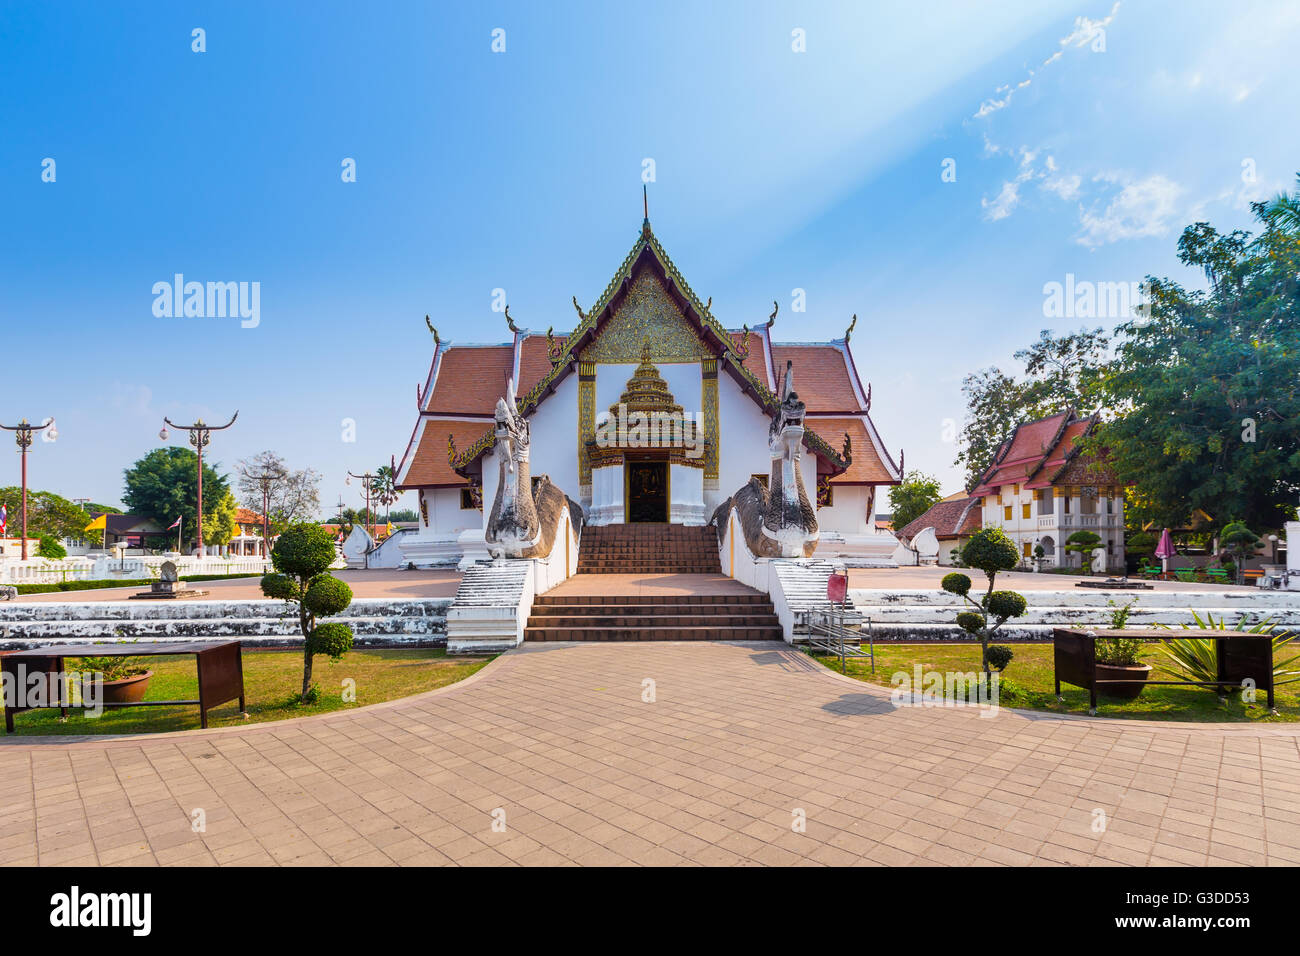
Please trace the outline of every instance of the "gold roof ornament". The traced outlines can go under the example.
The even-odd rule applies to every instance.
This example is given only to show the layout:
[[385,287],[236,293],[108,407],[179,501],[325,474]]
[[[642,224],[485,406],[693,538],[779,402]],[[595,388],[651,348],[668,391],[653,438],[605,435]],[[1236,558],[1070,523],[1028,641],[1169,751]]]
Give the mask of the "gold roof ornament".
[[680,415],[683,410],[681,405],[677,404],[652,359],[651,341],[647,338],[644,342],[640,364],[629,380],[619,402],[609,407],[612,415],[619,413],[621,407],[627,411],[654,412],[666,412]]
[[427,327],[432,334],[435,342],[435,347],[439,346],[442,342],[436,329],[431,322],[430,316],[426,314],[425,319]]
[[856,313],[854,313],[850,324],[846,330],[844,338],[845,342],[847,343],[856,325],[857,319]]
[[512,333],[516,333],[520,331],[515,324],[509,312],[509,308],[507,303],[504,310],[504,313],[507,323],[509,329]]
[[[668,411],[680,413],[683,407],[675,403],[673,397],[653,360],[651,341],[648,337],[643,344],[640,363],[627,383],[626,389],[620,399],[620,404],[625,405],[628,411]],[[611,406],[611,413],[619,406]]]
[[765,327],[769,330],[773,327],[779,310],[779,305],[776,299],[773,303],[774,308]]

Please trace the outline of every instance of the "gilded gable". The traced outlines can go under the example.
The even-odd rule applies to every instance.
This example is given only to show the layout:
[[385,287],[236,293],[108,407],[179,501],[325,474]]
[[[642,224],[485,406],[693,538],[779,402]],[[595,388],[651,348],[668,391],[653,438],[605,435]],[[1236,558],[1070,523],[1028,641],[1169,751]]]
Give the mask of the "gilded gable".
[[629,286],[627,295],[617,310],[601,328],[595,340],[581,351],[580,361],[604,364],[637,364],[641,362],[645,342],[650,341],[652,363],[659,364],[698,362],[715,357],[687,320],[658,277],[648,270],[642,270]]

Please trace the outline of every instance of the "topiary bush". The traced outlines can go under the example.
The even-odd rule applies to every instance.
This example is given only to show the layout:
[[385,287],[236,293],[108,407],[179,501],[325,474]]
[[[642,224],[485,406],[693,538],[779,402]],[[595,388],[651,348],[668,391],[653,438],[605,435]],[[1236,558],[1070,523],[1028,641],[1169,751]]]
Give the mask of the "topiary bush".
[[349,585],[327,573],[336,555],[333,537],[318,525],[305,522],[292,525],[281,534],[271,552],[271,562],[276,572],[262,576],[261,587],[266,597],[283,600],[297,607],[301,632],[304,638],[304,666],[300,702],[311,703],[319,697],[311,682],[314,655],[324,653],[337,660],[352,646],[353,636],[349,626],[337,622],[317,623],[317,618],[335,615],[346,609],[353,599]]
[[1066,551],[1079,553],[1081,557],[1082,569],[1090,575],[1092,567],[1091,553],[1100,544],[1101,538],[1093,531],[1081,530],[1073,533],[1068,537],[1064,546]]
[[[998,668],[990,654],[993,649],[989,643],[991,636],[1009,619],[1023,616],[1027,607],[1026,599],[1016,591],[994,591],[997,572],[1015,570],[1021,558],[1015,545],[1002,529],[990,526],[975,532],[962,551],[963,562],[970,567],[984,572],[988,581],[988,590],[978,603],[969,594],[972,584],[970,577],[956,572],[945,575],[941,583],[943,590],[961,597],[968,609],[959,613],[956,622],[960,628],[980,640],[982,664],[987,676],[991,678],[991,671],[1006,666],[1006,661]],[[995,659],[1003,659],[1000,650]]]
[[990,645],[987,650],[986,657],[989,666],[1000,673],[1007,667],[1014,657],[1013,649],[1005,645]]

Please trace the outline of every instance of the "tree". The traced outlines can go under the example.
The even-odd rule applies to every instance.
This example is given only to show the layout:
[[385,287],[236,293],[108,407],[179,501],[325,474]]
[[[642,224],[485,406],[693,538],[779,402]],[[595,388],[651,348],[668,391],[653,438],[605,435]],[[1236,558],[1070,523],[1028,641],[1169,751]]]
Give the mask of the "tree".
[[1178,241],[1179,260],[1204,272],[1209,287],[1190,291],[1170,279],[1148,279],[1149,317],[1119,326],[1123,337],[1103,376],[1103,389],[1112,417],[1098,433],[1083,442],[1086,451],[1104,450],[1121,478],[1136,483],[1155,524],[1186,527],[1197,509],[1220,521],[1235,515],[1251,527],[1278,528],[1300,490],[1300,229],[1292,210],[1300,199],[1289,197],[1252,207],[1264,230],[1256,237],[1242,230],[1222,235],[1205,221],[1188,226]]
[[935,478],[924,474],[917,469],[907,473],[902,483],[891,488],[889,494],[889,500],[892,511],[892,524],[895,529],[901,529],[923,514],[942,498],[939,481]]
[[1224,527],[1220,537],[1220,543],[1231,552],[1236,559],[1235,575],[1238,583],[1242,582],[1246,560],[1255,553],[1256,547],[1262,539],[1241,522],[1231,522]]
[[1015,359],[1024,363],[1026,376],[1020,381],[993,366],[967,376],[962,388],[967,404],[967,416],[960,438],[955,464],[965,467],[967,488],[972,488],[1002,442],[1009,438],[1017,423],[1042,417],[1073,407],[1084,413],[1095,411],[1101,400],[1100,371],[1109,348],[1109,336],[1103,329],[1085,329],[1057,337],[1045,329],[1033,345],[1014,354]]
[[66,550],[62,545],[59,540],[49,534],[40,536],[37,552],[37,556],[44,558],[55,560],[65,558],[67,554]]
[[381,465],[376,470],[370,484],[371,495],[376,503],[385,507],[386,514],[385,518],[386,522],[391,520],[387,512],[391,505],[399,499],[400,493],[395,488],[395,476],[391,465]]
[[267,450],[240,461],[237,468],[240,475],[237,485],[241,504],[261,516],[264,507],[262,483],[249,476],[255,474],[282,474],[282,478],[268,478],[269,505],[266,509],[271,534],[276,535],[293,523],[313,520],[320,512],[319,489],[321,475],[312,468],[293,470],[288,467],[284,459],[273,451]]
[[271,560],[274,571],[261,578],[261,590],[268,598],[281,599],[296,607],[304,640],[303,680],[299,700],[306,705],[318,699],[318,690],[311,683],[314,655],[327,654],[337,662],[353,645],[353,635],[349,626],[336,622],[317,623],[318,618],[336,615],[347,609],[352,599],[351,589],[346,583],[327,572],[336,555],[333,538],[317,524],[302,522],[291,526],[281,533],[271,553]]
[[1091,552],[1096,549],[1101,540],[1097,533],[1086,530],[1080,530],[1072,533],[1066,540],[1064,547],[1066,551],[1080,554],[1082,566],[1086,573],[1091,573]]
[[232,493],[228,489],[225,494],[205,517],[204,532],[205,543],[220,546],[226,546],[238,531],[237,514],[237,503]]
[[1019,554],[1014,543],[1000,527],[986,527],[975,532],[962,550],[962,559],[965,566],[985,572],[989,589],[978,604],[969,595],[972,585],[971,578],[958,572],[949,573],[940,581],[943,590],[961,597],[971,610],[958,613],[957,625],[981,641],[981,660],[986,676],[991,679],[991,671],[995,662],[990,659],[990,638],[1008,619],[1023,616],[1027,606],[1025,598],[1017,592],[994,590],[997,572],[1013,570],[1019,564]]
[[[151,518],[162,527],[167,527],[178,517],[183,518],[183,529],[192,534],[197,531],[197,454],[188,448],[170,446],[153,450],[125,471],[125,491],[123,500],[130,512]],[[205,526],[210,522],[213,508],[221,503],[230,491],[226,478],[205,462],[203,471],[204,513]]]
[[[66,538],[76,540],[86,537],[85,527],[91,520],[90,515],[79,506],[55,493],[29,489],[27,496],[27,533],[29,538],[39,538],[46,536],[59,540]],[[0,502],[7,510],[8,534],[17,537],[21,532],[21,517],[22,499],[21,488],[17,486],[0,487]]]
[[410,523],[420,521],[418,513],[415,509],[397,509],[390,512],[387,516],[387,520],[391,522],[406,522]]

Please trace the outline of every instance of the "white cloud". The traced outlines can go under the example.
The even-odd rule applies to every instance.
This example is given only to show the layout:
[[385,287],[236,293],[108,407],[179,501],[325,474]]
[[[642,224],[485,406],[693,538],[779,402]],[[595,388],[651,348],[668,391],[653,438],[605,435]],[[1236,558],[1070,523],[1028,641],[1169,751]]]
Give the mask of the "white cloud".
[[[1081,195],[1081,189],[1082,181],[1080,176],[1075,174],[1061,175],[1044,179],[1041,183],[1041,189],[1056,194],[1061,200],[1072,201],[1077,200]],[[1048,168],[1055,168],[1053,164]]]
[[973,117],[977,119],[983,118],[1008,106],[1016,92],[1029,86],[1037,72],[1062,58],[1065,49],[1082,47],[1092,42],[1114,19],[1121,3],[1117,0],[1106,17],[1095,21],[1083,16],[1076,16],[1073,29],[1070,34],[1058,41],[1059,49],[1043,60],[1037,70],[1029,69],[1027,77],[1014,86],[1004,85],[997,88],[993,96],[982,103]]
[[1096,204],[1091,208],[1080,208],[1080,225],[1082,230],[1076,241],[1091,248],[1120,240],[1165,236],[1179,216],[1179,199],[1183,192],[1181,187],[1163,175],[1155,174],[1135,181],[1122,173],[1104,173],[1094,177],[1093,181],[1121,185],[1120,191],[1112,196],[1099,213]]
[[1008,217],[1019,202],[1019,188],[1020,180],[1004,182],[1001,190],[995,200],[981,199],[981,206],[985,211],[985,218],[989,221],[998,221]]

